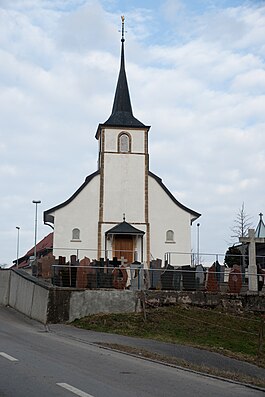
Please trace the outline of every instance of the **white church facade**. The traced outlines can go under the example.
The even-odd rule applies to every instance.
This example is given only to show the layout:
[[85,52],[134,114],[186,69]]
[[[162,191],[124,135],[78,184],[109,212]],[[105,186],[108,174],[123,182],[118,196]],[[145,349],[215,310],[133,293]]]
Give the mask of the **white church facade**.
[[98,170],[87,177],[78,190],[66,201],[44,212],[44,222],[54,228],[53,252],[55,257],[62,256],[68,258],[75,253],[81,260],[85,255],[91,259],[108,258],[125,258],[127,264],[137,260],[148,267],[152,259],[159,258],[163,260],[166,252],[178,252],[184,255],[174,255],[174,265],[190,264],[191,258],[191,223],[201,215],[186,207],[175,199],[163,183],[161,179],[149,170],[148,136],[150,128],[134,117],[131,104],[125,68],[124,53],[124,25],[122,25],[121,56],[120,70],[111,114],[107,121],[98,126],[96,136],[99,144],[98,163]]

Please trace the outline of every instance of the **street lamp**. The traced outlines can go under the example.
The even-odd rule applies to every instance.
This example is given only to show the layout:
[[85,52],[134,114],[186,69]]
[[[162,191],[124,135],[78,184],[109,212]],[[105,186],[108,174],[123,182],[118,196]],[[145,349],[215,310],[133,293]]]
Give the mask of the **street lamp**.
[[20,227],[18,226],[16,226],[17,232],[17,254],[16,267],[18,268],[19,251],[19,237]]
[[200,242],[199,237],[200,239],[199,233],[200,223],[197,223],[197,265],[199,265],[200,259],[199,254],[200,256],[199,251],[200,249],[199,244]]
[[35,216],[35,235],[34,252],[34,264],[37,265],[36,261],[37,257],[36,247],[37,243],[37,217],[38,219],[37,214],[38,216],[37,207],[39,203],[40,205],[41,201],[42,200],[33,200],[32,203],[36,205]]

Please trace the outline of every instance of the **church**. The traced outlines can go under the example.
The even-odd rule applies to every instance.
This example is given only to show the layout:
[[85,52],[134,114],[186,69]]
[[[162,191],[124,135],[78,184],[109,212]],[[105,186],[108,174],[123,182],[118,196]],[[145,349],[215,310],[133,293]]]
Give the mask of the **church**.
[[149,170],[148,138],[150,127],[135,118],[133,114],[125,68],[124,39],[124,20],[122,16],[122,31],[120,68],[111,115],[105,122],[98,125],[95,136],[98,141],[98,167],[96,171],[87,177],[84,182],[74,194],[64,202],[49,209],[44,212],[44,223],[54,228],[53,247],[53,253],[55,257],[64,256],[69,259],[70,255],[76,255],[80,260],[85,256],[91,259],[122,259],[127,264],[137,261],[143,263],[145,267],[149,267],[151,261],[157,258],[163,260],[168,253],[178,252],[182,254],[172,255],[172,265],[186,265],[191,263],[191,224],[201,215],[180,203],[165,186],[160,178]]

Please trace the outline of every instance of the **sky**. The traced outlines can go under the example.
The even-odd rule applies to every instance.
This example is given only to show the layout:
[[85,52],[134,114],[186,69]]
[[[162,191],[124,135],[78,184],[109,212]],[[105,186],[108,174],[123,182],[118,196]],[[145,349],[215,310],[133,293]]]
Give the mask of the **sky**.
[[52,230],[42,222],[42,212],[68,199],[83,182],[85,177],[97,169],[98,144],[95,135],[98,124],[106,121],[110,114],[119,70],[121,15],[125,16],[126,39],[125,44],[126,69],[134,115],[146,125],[151,125],[149,137],[150,170],[161,177],[164,183],[181,203],[203,215],[192,225],[192,249],[197,250],[199,228],[200,253],[223,254],[233,241],[231,228],[242,205],[256,227],[260,212],[265,212],[265,11],[265,1],[209,0],[194,1],[168,0],[115,1],[111,0],[0,0],[0,242],[0,264],[10,264],[17,256],[17,226],[19,226],[19,256],[23,256],[34,244],[35,206],[31,200],[42,200],[38,207],[38,241]]

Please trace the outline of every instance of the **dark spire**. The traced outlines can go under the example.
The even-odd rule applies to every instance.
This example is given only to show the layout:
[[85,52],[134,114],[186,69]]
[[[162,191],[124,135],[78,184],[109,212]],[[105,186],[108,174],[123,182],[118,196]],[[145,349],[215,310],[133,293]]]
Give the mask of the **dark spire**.
[[133,116],[132,108],[130,98],[129,91],[125,69],[124,48],[124,44],[125,40],[124,35],[124,16],[122,16],[122,26],[121,49],[121,55],[120,70],[115,94],[111,116],[109,118],[103,125],[108,125],[130,127],[142,127],[145,125],[142,123]]
[[259,214],[260,218],[260,219],[255,232],[255,237],[262,238],[264,238],[265,236],[265,225],[263,221],[263,214],[261,213]]

